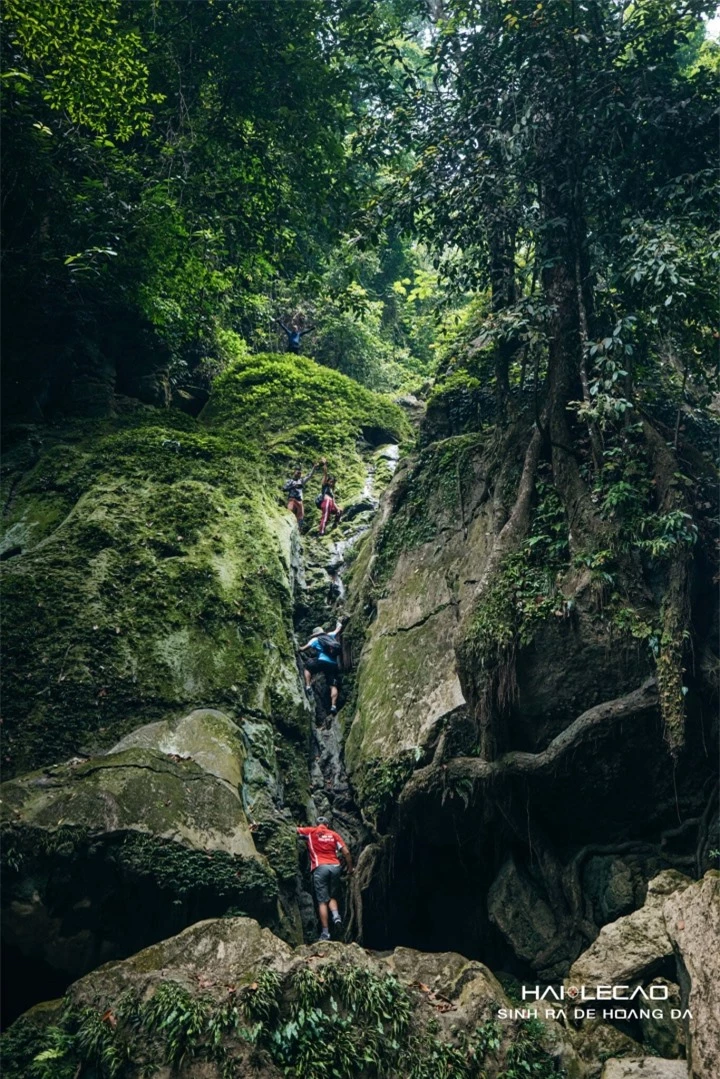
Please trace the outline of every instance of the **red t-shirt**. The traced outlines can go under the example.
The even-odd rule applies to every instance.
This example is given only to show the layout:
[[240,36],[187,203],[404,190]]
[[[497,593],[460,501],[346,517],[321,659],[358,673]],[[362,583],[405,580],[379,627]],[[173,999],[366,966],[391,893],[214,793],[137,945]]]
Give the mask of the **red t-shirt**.
[[320,865],[337,865],[341,864],[336,853],[346,845],[339,834],[330,829],[326,825],[310,827],[297,827],[297,833],[307,840],[310,859],[310,867],[313,871]]

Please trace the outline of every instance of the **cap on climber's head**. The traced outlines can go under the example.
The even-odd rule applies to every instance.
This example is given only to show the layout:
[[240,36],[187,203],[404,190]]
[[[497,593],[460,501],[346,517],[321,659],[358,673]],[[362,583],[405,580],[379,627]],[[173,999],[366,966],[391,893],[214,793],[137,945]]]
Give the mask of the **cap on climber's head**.
[[316,636],[320,635],[324,633],[324,631],[323,627],[319,626],[314,628],[312,632],[312,636]]
[[324,816],[318,816],[317,819],[317,823],[318,825],[323,824],[327,826],[329,826],[329,820]]

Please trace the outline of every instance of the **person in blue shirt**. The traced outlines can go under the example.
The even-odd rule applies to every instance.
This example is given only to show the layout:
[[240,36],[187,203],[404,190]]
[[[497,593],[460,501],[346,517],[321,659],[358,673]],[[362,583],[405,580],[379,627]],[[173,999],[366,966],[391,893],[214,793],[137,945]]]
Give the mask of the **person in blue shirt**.
[[339,638],[344,624],[340,620],[332,632],[326,633],[321,626],[316,627],[306,645],[300,647],[300,652],[310,652],[311,656],[304,662],[304,676],[307,695],[313,697],[312,682],[314,674],[322,674],[329,688],[331,704],[330,715],[337,714],[337,703],[341,679],[340,674],[340,660],[342,648]]
[[303,327],[298,323],[291,323],[290,327],[286,326],[281,320],[277,319],[277,322],[287,335],[288,341],[287,347],[289,352],[296,354],[300,353],[301,349],[301,340],[303,336],[314,331],[315,327]]

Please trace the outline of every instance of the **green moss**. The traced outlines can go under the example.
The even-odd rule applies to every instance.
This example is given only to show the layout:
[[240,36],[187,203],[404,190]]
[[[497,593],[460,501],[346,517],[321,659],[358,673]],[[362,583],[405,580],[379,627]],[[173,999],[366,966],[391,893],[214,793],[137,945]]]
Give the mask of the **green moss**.
[[307,766],[307,756],[304,745],[300,747],[283,738],[278,738],[276,742],[276,756],[283,785],[283,800],[292,813],[295,820],[304,820],[310,795],[310,787]]
[[267,820],[260,823],[254,837],[257,847],[267,858],[279,880],[286,883],[295,883],[298,871],[297,837],[295,825],[287,822],[275,820]]
[[367,389],[348,377],[304,357],[287,354],[255,354],[230,366],[216,382],[207,415],[211,423],[231,423],[241,425],[247,437],[265,444],[273,456],[293,461],[303,451],[311,460],[321,453],[333,459],[333,469],[342,479],[344,471],[357,472],[358,460],[354,442],[364,428],[384,428],[395,441],[410,435],[409,427],[401,409],[382,396]]
[[275,474],[279,490],[287,466],[327,454],[346,498],[361,485],[365,470],[355,442],[364,427],[383,427],[396,439],[408,433],[401,409],[341,375],[301,357],[262,355],[239,360],[222,375],[203,421],[178,413],[146,410],[111,421],[76,423],[48,431],[40,456],[28,470],[31,455],[17,453],[17,472],[12,476],[5,544],[21,546],[22,556],[8,560],[5,570],[4,680],[6,773],[25,771],[88,749],[102,749],[141,724],[200,704],[266,713],[301,735],[307,726],[295,666],[284,513],[267,491]]
[[166,888],[179,896],[205,890],[251,909],[270,906],[277,897],[277,881],[274,873],[257,859],[234,856],[221,851],[196,851],[175,842],[137,834],[126,835],[122,843],[112,848],[109,855],[125,873],[142,877],[152,877],[160,888]]
[[431,394],[428,399],[425,429],[427,435],[433,438],[441,438],[446,435],[476,432],[494,422],[496,418],[496,408],[494,399],[489,387],[491,375],[487,368],[483,369],[482,353],[475,353],[448,372],[437,377]]
[[85,828],[70,826],[61,826],[52,830],[15,825],[4,821],[1,834],[1,852],[3,872],[28,872],[29,868],[43,859],[62,859],[71,858],[80,850],[89,845],[89,831]]
[[370,759],[362,765],[357,783],[359,802],[364,810],[380,827],[394,806],[399,794],[411,775],[419,760],[419,751],[407,751],[387,759],[378,757]]
[[89,828],[63,827],[54,830],[4,825],[2,833],[2,862],[8,888],[12,885],[14,873],[24,878],[50,879],[60,862],[71,863],[81,872],[89,857],[93,857],[93,872],[99,877],[106,871],[97,864],[98,855],[114,873],[119,871],[129,888],[140,880],[150,880],[173,899],[189,896],[199,899],[220,897],[233,905],[252,912],[254,917],[267,917],[273,910],[278,894],[278,881],[274,872],[259,859],[234,856],[222,851],[195,850],[175,841],[135,832],[99,837],[93,836]]
[[453,519],[462,512],[462,507],[473,478],[471,462],[483,450],[483,437],[476,433],[447,438],[424,449],[398,491],[395,502],[396,511],[377,537],[375,545],[377,560],[374,576],[380,590],[392,574],[400,554],[432,540],[448,519]]
[[516,644],[523,645],[530,643],[539,624],[552,614],[563,615],[566,611],[566,602],[558,588],[558,579],[569,567],[568,529],[563,507],[556,490],[549,480],[541,478],[536,484],[537,500],[528,537],[517,550],[506,556],[478,605],[463,646],[466,657],[475,663],[498,659]]

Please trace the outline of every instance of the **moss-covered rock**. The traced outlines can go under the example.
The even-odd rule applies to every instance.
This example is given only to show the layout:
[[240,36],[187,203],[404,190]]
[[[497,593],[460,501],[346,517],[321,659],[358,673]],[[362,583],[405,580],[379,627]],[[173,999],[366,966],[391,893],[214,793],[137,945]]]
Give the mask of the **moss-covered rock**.
[[388,491],[385,503],[393,505],[393,513],[379,516],[354,573],[357,595],[374,606],[376,616],[369,628],[358,668],[356,709],[347,738],[346,756],[357,782],[362,783],[363,768],[376,759],[387,760],[418,749],[417,760],[450,715],[463,711],[467,703],[459,678],[455,649],[459,620],[472,599],[474,585],[488,552],[489,510],[483,505],[482,448],[477,436],[452,439],[425,450],[415,466],[400,472]]
[[365,475],[356,446],[356,439],[366,432],[374,443],[397,441],[409,435],[409,426],[400,408],[342,374],[317,364],[309,358],[287,354],[255,354],[229,368],[215,383],[211,399],[202,416],[211,427],[240,426],[246,437],[276,457],[295,462],[300,453],[309,461],[322,455],[332,459],[331,467],[342,482],[343,498],[355,495],[363,486]]
[[41,520],[35,518],[34,544],[6,564],[4,590],[7,610],[4,673],[9,767],[16,771],[110,744],[144,720],[173,716],[192,705],[249,708],[302,724],[303,708],[293,651],[287,538],[284,548],[277,535],[291,532],[287,516],[254,488],[252,466],[241,455],[244,449],[227,438],[186,429],[194,420],[142,416],[125,429],[86,433],[80,444],[51,445],[35,469],[17,480],[11,513],[34,518],[38,487],[47,484],[68,494],[69,512],[41,538]]
[[[173,722],[157,722],[132,733],[105,756],[71,762],[12,780],[2,786],[5,883],[3,898],[3,929],[5,944],[73,977],[104,959],[123,955],[197,918],[231,909],[249,911],[299,940],[293,911],[282,914],[278,905],[280,881],[293,881],[297,868],[294,831],[273,806],[252,805],[244,788],[244,770],[252,755],[252,745],[237,725],[221,713],[205,709]],[[264,836],[256,846],[253,834]]]
[[108,964],[71,986],[66,998],[66,1009],[53,1027],[39,1026],[30,1014],[16,1023],[4,1040],[8,1079],[18,1079],[34,1055],[50,1045],[58,1046],[57,1066],[92,1065],[97,1058],[121,1060],[129,1077],[151,1074],[210,1077],[253,1073],[265,1079],[289,1073],[301,1079],[330,1079],[335,1075],[377,1077],[384,1075],[491,1079],[516,1072],[550,1078],[562,1044],[566,1060],[575,1058],[566,1038],[538,1023],[496,1022],[496,1008],[509,1005],[502,988],[486,967],[454,953],[425,954],[401,947],[386,955],[371,954],[356,946],[323,945],[292,949],[248,918],[235,918],[201,923],[122,962]]
[[243,785],[243,768],[247,755],[246,742],[241,728],[222,712],[211,709],[198,709],[176,720],[167,720],[141,727],[124,737],[110,752],[116,754],[134,748],[153,750],[172,758],[191,759],[210,775],[225,782],[232,789],[237,790]]
[[262,355],[239,361],[222,376],[201,421],[180,413],[143,409],[109,420],[10,431],[3,472],[5,575],[4,679],[6,772],[21,772],[84,751],[105,748],[143,722],[176,716],[192,707],[219,707],[233,714],[259,713],[304,738],[308,719],[294,653],[292,591],[297,571],[295,522],[275,496],[290,466],[316,459],[321,449],[329,457],[344,494],[361,490],[365,472],[357,442],[365,426],[383,424],[396,440],[408,429],[400,409],[348,379],[301,357]]
[[643,907],[603,927],[595,941],[573,964],[568,973],[568,984],[625,984],[643,979],[648,980],[658,972],[663,960],[673,955],[673,948],[662,912],[668,896],[681,893],[693,883],[690,878],[674,870],[665,870],[650,881]]

